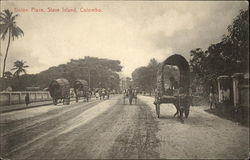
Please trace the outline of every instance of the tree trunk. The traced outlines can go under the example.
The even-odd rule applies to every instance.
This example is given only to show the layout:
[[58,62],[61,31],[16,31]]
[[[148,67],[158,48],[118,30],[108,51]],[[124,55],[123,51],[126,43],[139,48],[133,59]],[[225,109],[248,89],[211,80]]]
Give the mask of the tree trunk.
[[10,40],[11,36],[10,37],[11,34],[9,30],[8,44],[6,50],[5,58],[4,59],[4,63],[3,70],[2,77],[4,77],[5,69],[7,57],[10,44]]

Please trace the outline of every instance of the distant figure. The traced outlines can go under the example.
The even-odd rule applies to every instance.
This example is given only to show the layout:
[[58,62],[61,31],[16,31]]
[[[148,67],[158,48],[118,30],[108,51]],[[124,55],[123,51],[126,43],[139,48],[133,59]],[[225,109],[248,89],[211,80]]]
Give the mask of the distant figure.
[[97,99],[99,98],[99,94],[97,90],[95,93],[96,100]]
[[105,88],[104,89],[103,87],[102,92],[101,94],[104,101],[105,97],[105,96],[107,92]]
[[129,88],[127,92],[129,97],[129,103],[131,106],[133,98],[134,97],[133,90],[131,86],[129,86]]
[[228,102],[229,100],[230,102],[230,90],[228,86],[224,91],[224,100]]
[[128,96],[128,92],[126,88],[123,92],[126,97]]
[[25,98],[26,108],[30,102],[29,95],[27,92]]
[[209,89],[209,98],[210,108],[211,110],[216,107],[215,98],[215,94],[214,87],[211,85]]
[[102,97],[102,89],[100,88],[98,92],[99,96],[100,101]]
[[135,100],[135,104],[137,104],[137,96],[138,92],[137,89],[134,89],[133,94]]
[[109,99],[111,91],[109,87],[106,91],[107,99]]

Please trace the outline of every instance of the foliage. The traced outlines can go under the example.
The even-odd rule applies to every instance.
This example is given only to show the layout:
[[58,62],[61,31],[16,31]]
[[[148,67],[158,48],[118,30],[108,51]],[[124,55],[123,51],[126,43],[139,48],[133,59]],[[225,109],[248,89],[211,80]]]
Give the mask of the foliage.
[[2,77],[4,77],[6,62],[8,54],[8,52],[10,44],[10,39],[14,40],[14,39],[19,37],[20,36],[24,35],[24,33],[21,28],[19,28],[16,24],[16,17],[19,15],[13,15],[13,12],[12,12],[8,10],[2,10],[4,11],[0,13],[0,35],[2,40],[5,40],[5,38],[7,35],[8,33],[8,42],[6,50],[5,59],[4,57],[3,73]]
[[13,74],[9,71],[8,71],[4,73],[4,77],[2,78],[6,78],[9,79],[13,78]]
[[200,48],[194,49],[190,51],[191,55],[190,65],[191,67],[193,78],[193,85],[202,85],[206,89],[209,85],[213,84],[215,87],[216,78],[221,75],[231,75],[238,72],[248,72],[249,52],[248,39],[249,33],[248,28],[249,30],[249,23],[248,10],[244,11],[240,11],[240,14],[234,20],[232,24],[228,26],[228,35],[224,35],[220,43],[215,44],[211,44],[206,51],[202,51]]
[[105,59],[101,59],[93,57],[85,57],[84,59],[72,60],[66,64],[61,64],[57,66],[52,67],[38,74],[27,74],[19,75],[26,72],[24,68],[28,67],[24,63],[24,61],[15,61],[15,68],[16,72],[13,74],[19,76],[19,79],[12,78],[11,83],[13,90],[25,90],[26,87],[40,87],[41,89],[48,88],[49,84],[53,79],[62,78],[68,79],[73,88],[73,84],[76,79],[83,79],[90,82],[90,88],[98,88],[103,87],[113,89],[118,89],[120,80],[117,72],[120,72],[122,68],[120,61],[114,60]]
[[25,67],[26,68],[30,66],[24,64],[26,63],[26,62],[22,60],[20,61],[18,60],[14,62],[14,67],[11,69],[16,71],[14,73],[14,77],[15,77],[19,78],[21,73],[27,74],[26,73]]
[[159,64],[153,57],[153,60],[152,58],[147,66],[140,67],[134,70],[132,74],[133,84],[134,82],[135,87],[139,87],[140,90],[142,90],[150,92],[156,88],[156,76],[159,65]]

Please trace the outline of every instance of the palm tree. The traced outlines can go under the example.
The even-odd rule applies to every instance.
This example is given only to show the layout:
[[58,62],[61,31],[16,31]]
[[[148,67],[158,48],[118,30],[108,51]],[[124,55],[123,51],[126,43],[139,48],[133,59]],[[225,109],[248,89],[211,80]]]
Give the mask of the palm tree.
[[21,73],[27,74],[26,73],[25,67],[26,68],[30,66],[24,64],[26,63],[26,62],[22,60],[20,61],[18,60],[14,62],[14,68],[11,69],[13,70],[17,70],[14,72],[14,76],[18,78],[18,80]]
[[2,10],[4,11],[0,13],[0,35],[2,40],[5,40],[5,38],[7,35],[8,33],[8,42],[6,50],[6,52],[4,60],[3,71],[2,76],[4,76],[6,63],[7,58],[8,54],[8,52],[10,44],[11,37],[14,42],[14,39],[19,37],[20,36],[24,35],[24,33],[21,28],[20,28],[16,25],[16,21],[15,20],[18,15],[13,15],[13,12],[12,12],[8,10]]

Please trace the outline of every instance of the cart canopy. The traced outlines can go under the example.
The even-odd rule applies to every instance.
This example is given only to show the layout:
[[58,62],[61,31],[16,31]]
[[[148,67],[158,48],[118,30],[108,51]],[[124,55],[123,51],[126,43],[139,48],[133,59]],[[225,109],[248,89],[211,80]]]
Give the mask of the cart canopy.
[[54,79],[56,80],[52,80],[49,86],[49,90],[51,97],[59,97],[57,98],[65,97],[69,96],[70,90],[70,85],[68,80],[64,79]]
[[74,83],[74,88],[84,87],[88,87],[88,82],[84,80],[76,80]]
[[157,89],[162,93],[166,92],[165,91],[164,82],[164,67],[167,65],[171,65],[176,66],[179,68],[180,74],[180,78],[179,87],[182,87],[184,93],[188,94],[189,93],[190,77],[190,71],[188,61],[182,56],[178,54],[174,54],[169,57],[164,61],[162,63],[158,71],[157,76]]

